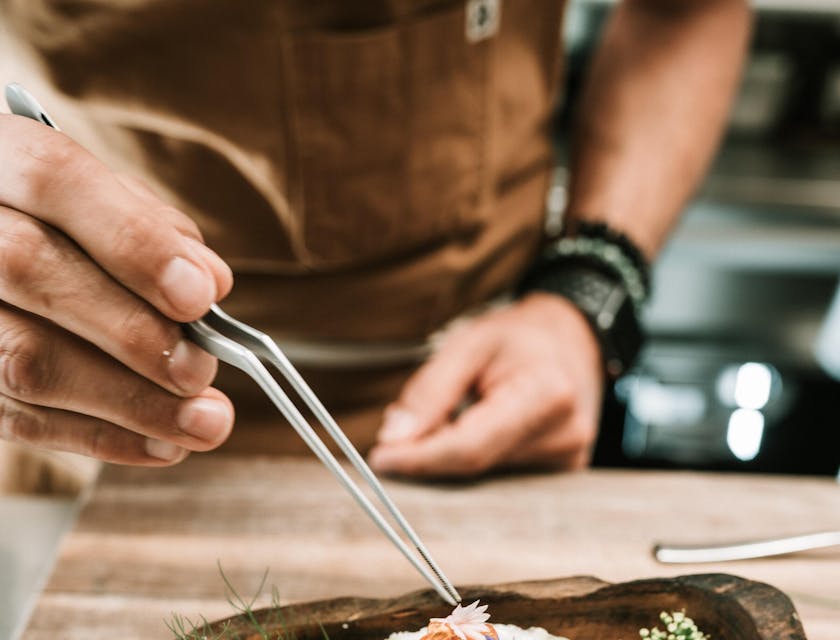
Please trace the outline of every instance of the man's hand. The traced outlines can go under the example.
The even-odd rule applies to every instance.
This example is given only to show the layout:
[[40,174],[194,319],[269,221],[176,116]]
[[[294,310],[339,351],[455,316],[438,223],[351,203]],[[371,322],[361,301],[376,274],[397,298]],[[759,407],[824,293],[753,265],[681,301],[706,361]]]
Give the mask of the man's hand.
[[[576,469],[587,465],[596,435],[603,384],[599,348],[593,333],[581,313],[565,300],[552,294],[535,293],[510,307],[490,313],[454,331],[428,363],[422,367],[406,385],[398,401],[387,409],[378,444],[370,453],[370,466],[381,472],[424,477],[452,477],[476,475],[498,467],[548,467]],[[460,411],[467,399],[472,402]]]
[[215,375],[216,360],[184,338],[178,323],[195,320],[231,289],[232,275],[225,263],[203,244],[198,228],[188,217],[157,199],[144,185],[113,173],[65,135],[20,116],[0,116],[0,437],[36,446],[72,451],[117,463],[163,465],[181,461],[189,451],[203,451],[219,445],[229,434],[233,420],[232,404],[219,392],[208,387]]

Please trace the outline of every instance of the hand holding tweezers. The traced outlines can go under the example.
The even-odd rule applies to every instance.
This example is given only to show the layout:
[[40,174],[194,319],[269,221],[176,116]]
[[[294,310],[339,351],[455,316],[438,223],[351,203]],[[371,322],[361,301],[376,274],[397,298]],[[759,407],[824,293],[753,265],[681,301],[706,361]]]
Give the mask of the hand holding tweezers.
[[[447,603],[454,605],[461,601],[461,597],[439,568],[420,539],[385,491],[378,479],[326,409],[275,342],[267,335],[227,315],[217,305],[213,305],[207,314],[199,320],[183,325],[184,332],[194,342],[219,359],[240,369],[256,381],[304,441],[327,468],[333,474],[380,529]],[[425,562],[421,562],[368,498],[357,486],[266,368],[263,361],[272,365],[284,376],[389,512]],[[59,129],[35,99],[21,85],[11,84],[6,87],[6,99],[12,113],[33,119],[53,128]]]

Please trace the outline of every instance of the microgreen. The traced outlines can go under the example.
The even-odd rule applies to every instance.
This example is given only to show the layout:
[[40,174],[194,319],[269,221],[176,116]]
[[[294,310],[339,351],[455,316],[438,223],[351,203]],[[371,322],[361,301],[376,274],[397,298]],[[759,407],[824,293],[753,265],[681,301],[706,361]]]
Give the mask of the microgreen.
[[643,628],[639,630],[640,637],[644,640],[710,640],[711,637],[700,631],[692,619],[686,616],[683,611],[669,613],[665,612],[661,612],[659,617],[665,628],[663,631],[657,627],[651,629]]

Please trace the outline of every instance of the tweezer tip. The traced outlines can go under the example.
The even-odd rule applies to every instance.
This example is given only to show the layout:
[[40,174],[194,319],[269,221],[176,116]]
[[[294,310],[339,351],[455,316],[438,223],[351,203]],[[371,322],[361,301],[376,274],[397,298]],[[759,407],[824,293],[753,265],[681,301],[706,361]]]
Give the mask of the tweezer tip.
[[447,596],[446,600],[451,606],[456,606],[462,603],[462,598],[455,588],[451,585],[447,585],[443,588]]

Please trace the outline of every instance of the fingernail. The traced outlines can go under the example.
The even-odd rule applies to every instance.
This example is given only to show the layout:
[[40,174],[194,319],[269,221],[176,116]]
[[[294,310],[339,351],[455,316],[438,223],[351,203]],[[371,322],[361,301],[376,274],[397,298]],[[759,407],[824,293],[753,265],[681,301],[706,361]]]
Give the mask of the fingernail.
[[169,303],[179,311],[187,315],[196,316],[206,311],[216,298],[216,286],[213,278],[191,262],[177,255],[169,263],[162,274],[160,285]]
[[229,265],[216,253],[211,248],[199,241],[192,238],[187,238],[187,240],[194,248],[208,267],[212,270],[215,275],[215,281],[217,289],[217,298],[226,295],[231,289],[233,282],[233,274]]
[[385,411],[384,421],[378,435],[379,442],[393,442],[407,439],[416,433],[418,426],[418,420],[414,414],[404,409],[396,408],[392,408]]
[[177,417],[177,425],[180,430],[185,433],[206,442],[213,443],[223,440],[229,434],[233,421],[233,414],[228,404],[221,401],[208,398],[195,398],[185,401],[182,405]]
[[163,352],[168,360],[168,370],[170,378],[175,385],[187,395],[195,395],[211,384],[217,370],[218,360],[192,342],[182,338],[171,352]]
[[184,454],[184,449],[174,444],[167,442],[151,438],[147,438],[145,442],[145,451],[150,456],[162,460],[170,462],[178,459]]

